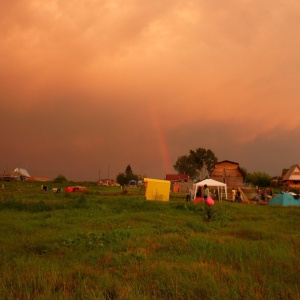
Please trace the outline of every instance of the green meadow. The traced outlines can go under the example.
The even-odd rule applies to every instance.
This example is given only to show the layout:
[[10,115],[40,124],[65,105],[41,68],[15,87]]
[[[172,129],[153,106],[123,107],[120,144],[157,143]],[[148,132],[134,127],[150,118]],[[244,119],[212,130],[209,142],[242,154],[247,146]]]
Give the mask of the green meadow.
[[186,204],[184,195],[172,194],[169,202],[145,201],[143,189],[129,189],[128,194],[122,195],[120,188],[98,187],[90,182],[82,184],[88,187],[88,193],[54,193],[50,191],[42,193],[38,183],[21,182],[17,183],[5,183],[5,190],[0,192],[0,299],[201,299],[300,299],[300,208],[270,207],[266,205],[242,204],[226,202],[216,202],[211,208],[201,205]]

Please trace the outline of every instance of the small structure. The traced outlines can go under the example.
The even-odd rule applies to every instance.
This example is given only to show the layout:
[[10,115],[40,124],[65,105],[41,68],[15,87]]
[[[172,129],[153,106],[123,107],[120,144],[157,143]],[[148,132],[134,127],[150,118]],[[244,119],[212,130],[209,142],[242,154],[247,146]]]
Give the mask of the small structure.
[[7,181],[22,181],[29,180],[31,176],[29,174],[26,169],[20,168],[16,168],[13,172],[9,173],[5,173],[0,175],[0,180]]
[[145,185],[146,189],[145,194],[146,200],[154,200],[165,201],[169,201],[170,189],[170,185],[171,185],[170,181],[166,180],[152,179],[148,178],[144,178]]
[[135,180],[130,180],[128,184],[130,186],[136,186],[137,185],[137,181]]
[[101,179],[103,180],[99,180],[97,184],[97,186],[119,186],[121,185],[114,180],[112,179]]
[[209,186],[207,187],[212,187],[217,188],[218,192],[218,199],[219,201],[222,200],[224,194],[225,198],[227,198],[227,185],[224,183],[210,179],[206,179],[204,180],[199,182],[193,185],[193,193],[192,191],[193,199],[197,198],[196,197],[197,190],[200,186],[202,187],[205,185]]
[[268,205],[279,206],[300,206],[300,200],[298,195],[294,196],[292,194],[286,193],[277,194],[277,195],[271,199]]
[[0,175],[0,180],[3,181],[14,181],[14,179],[15,178],[11,177],[11,173],[7,173],[5,172]]
[[42,177],[38,177],[34,176],[33,178],[32,176],[28,179],[26,180],[31,181],[44,182],[48,182],[51,180],[48,178]]
[[191,189],[194,182],[194,179],[187,174],[166,174],[166,180],[169,180],[171,183],[171,190],[176,193],[186,193],[186,192],[190,187]]
[[290,187],[295,188],[299,188],[300,186],[300,167],[296,164],[297,165],[292,165],[285,174],[282,180],[284,185]]
[[225,161],[217,162],[215,165],[213,169],[210,173],[210,178],[217,181],[228,184],[227,185],[227,186],[232,187],[243,187],[243,182],[244,178],[243,177],[243,173],[240,168],[238,163],[232,162],[233,161],[223,160]]

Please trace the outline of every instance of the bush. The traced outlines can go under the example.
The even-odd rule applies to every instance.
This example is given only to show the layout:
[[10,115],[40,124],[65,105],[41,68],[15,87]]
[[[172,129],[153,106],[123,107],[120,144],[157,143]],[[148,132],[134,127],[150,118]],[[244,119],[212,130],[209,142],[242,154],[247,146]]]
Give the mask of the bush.
[[248,173],[245,180],[247,183],[251,183],[256,186],[262,187],[266,187],[270,186],[270,184],[272,177],[266,173],[264,172],[255,172],[253,173]]
[[67,182],[68,181],[66,177],[63,175],[59,174],[53,181],[53,182],[60,183]]

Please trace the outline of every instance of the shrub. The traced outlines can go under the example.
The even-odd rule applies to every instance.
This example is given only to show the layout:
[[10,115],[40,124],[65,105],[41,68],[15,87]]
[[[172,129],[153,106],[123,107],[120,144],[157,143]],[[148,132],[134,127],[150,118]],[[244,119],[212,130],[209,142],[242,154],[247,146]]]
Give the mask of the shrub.
[[60,183],[67,182],[68,181],[66,177],[64,175],[60,174],[53,180],[53,182]]

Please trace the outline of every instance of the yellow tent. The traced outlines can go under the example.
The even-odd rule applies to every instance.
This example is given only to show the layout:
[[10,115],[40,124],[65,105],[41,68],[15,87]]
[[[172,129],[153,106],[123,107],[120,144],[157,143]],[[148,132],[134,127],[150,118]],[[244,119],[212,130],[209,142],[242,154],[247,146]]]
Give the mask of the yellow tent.
[[144,178],[144,180],[146,188],[145,196],[147,200],[152,200],[169,201],[170,189],[170,185],[171,185],[170,181],[166,180],[160,180],[156,179]]

